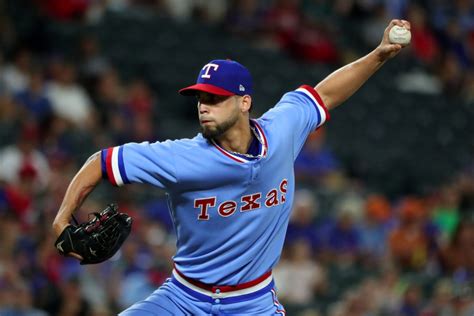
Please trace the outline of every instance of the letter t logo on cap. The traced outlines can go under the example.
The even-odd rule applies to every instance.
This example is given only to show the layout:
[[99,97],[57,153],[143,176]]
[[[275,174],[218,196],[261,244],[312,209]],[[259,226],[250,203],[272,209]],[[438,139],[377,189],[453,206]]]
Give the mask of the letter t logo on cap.
[[208,63],[210,64],[206,64],[203,68],[203,70],[205,70],[204,74],[200,77],[203,78],[207,78],[207,79],[211,78],[211,74],[210,76],[209,72],[211,68],[216,72],[219,67],[219,65],[218,64]]

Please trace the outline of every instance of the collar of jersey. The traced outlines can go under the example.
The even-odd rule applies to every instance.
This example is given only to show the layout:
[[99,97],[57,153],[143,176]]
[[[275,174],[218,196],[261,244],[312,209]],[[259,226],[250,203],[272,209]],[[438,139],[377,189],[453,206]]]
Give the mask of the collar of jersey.
[[[256,120],[251,119],[251,124],[253,124],[261,140],[262,140],[261,145],[260,152],[258,156],[255,156],[259,159],[266,157],[266,155],[268,151],[268,142],[263,130]],[[226,150],[220,146],[213,140],[211,140],[211,142],[218,150],[220,152],[229,158],[240,163],[244,163],[254,160],[243,156],[239,155]]]

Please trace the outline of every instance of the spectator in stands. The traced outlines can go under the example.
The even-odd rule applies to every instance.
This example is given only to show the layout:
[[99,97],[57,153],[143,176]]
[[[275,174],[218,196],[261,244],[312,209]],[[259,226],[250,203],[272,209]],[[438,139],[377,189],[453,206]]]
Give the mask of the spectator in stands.
[[470,163],[472,164],[469,166],[457,177],[455,186],[460,196],[460,201],[459,208],[460,214],[462,218],[474,218],[474,163]]
[[449,311],[451,312],[446,313],[446,316],[456,314],[456,315],[465,316],[469,316],[474,314],[474,299],[472,293],[472,285],[470,288],[465,291],[467,292],[460,295],[454,297],[452,304],[452,308],[453,312]]
[[434,207],[432,214],[432,219],[434,223],[440,230],[441,236],[441,240],[446,243],[450,241],[460,221],[459,206],[459,194],[457,190],[452,186],[447,186],[442,188],[439,195],[439,199],[438,203]]
[[81,39],[79,51],[80,51],[78,71],[80,80],[84,85],[87,91],[92,92],[98,78],[110,68],[109,62],[106,57],[102,54],[100,46],[96,38],[91,35],[86,35]]
[[70,315],[85,316],[89,315],[91,311],[91,307],[89,303],[85,300],[84,296],[81,292],[80,284],[80,280],[76,277],[71,277],[61,283],[60,287],[60,291],[61,297],[59,303],[55,312],[58,315]]
[[361,241],[360,231],[356,225],[353,212],[349,209],[341,208],[338,212],[336,220],[334,224],[329,231],[327,245],[328,249],[335,258],[341,258],[353,260],[357,258],[360,253]]
[[363,292],[359,291],[354,292],[348,292],[345,297],[344,304],[345,302],[345,311],[344,315],[363,316],[369,314],[369,310],[371,301],[367,299]]
[[463,221],[458,226],[453,236],[451,243],[444,248],[441,253],[442,262],[445,269],[449,272],[461,271],[463,270],[468,272],[471,276],[474,275],[474,223],[471,221]]
[[55,115],[78,128],[83,129],[93,126],[93,112],[92,103],[87,93],[83,87],[79,85],[76,79],[76,66],[70,63],[55,60],[53,76],[51,83],[47,86],[47,96],[51,101],[53,110]]
[[325,142],[326,138],[326,131],[324,128],[320,128],[316,131],[311,133],[307,139],[302,150],[301,151],[295,162],[295,173],[298,180],[310,184],[316,184],[315,182],[320,183],[333,174],[339,172],[340,168],[340,163]]
[[34,298],[28,285],[24,280],[19,281],[8,285],[10,294],[8,299],[3,305],[0,301],[0,315],[10,315],[33,316],[46,316],[49,314],[44,311],[34,307]]
[[288,50],[292,55],[295,58],[299,61],[314,63],[334,64],[339,61],[339,52],[333,40],[333,38],[329,28],[323,27],[307,17],[303,17],[296,31],[288,42]]
[[389,240],[389,245],[392,258],[402,268],[410,270],[415,269],[420,269],[428,262],[430,240],[424,229],[425,207],[422,200],[417,198],[407,198],[402,201],[400,208],[400,221],[398,226],[390,233]]
[[441,279],[435,284],[432,297],[431,299],[421,313],[421,316],[438,316],[445,315],[450,306],[451,300],[453,296],[453,287],[451,282],[447,279]]
[[23,126],[21,133],[18,137],[17,143],[3,148],[0,151],[0,180],[13,184],[19,182],[22,167],[29,164],[35,171],[35,187],[38,191],[43,189],[48,185],[50,170],[47,160],[44,154],[38,150],[39,138],[39,131],[35,123],[28,123]]
[[157,123],[153,121],[153,117],[143,113],[139,113],[133,117],[133,133],[131,139],[135,141],[142,141],[146,140],[151,141],[156,141],[157,137],[156,136],[155,129],[158,129]]
[[389,234],[391,214],[391,205],[385,196],[373,194],[368,197],[365,204],[365,216],[361,224],[361,246],[362,250],[368,257],[363,256],[368,259],[375,259],[380,260],[387,254],[386,243]]
[[474,301],[472,281],[470,285],[464,282],[459,284],[455,281],[452,288],[452,295],[450,295],[450,299],[448,304],[443,304],[442,308],[437,310],[436,316],[449,316],[453,315],[458,316],[469,316],[474,315]]
[[291,304],[298,304],[302,305],[311,303],[314,299],[315,293],[319,291],[324,285],[326,281],[326,272],[319,264],[312,259],[312,254],[311,245],[305,240],[301,239],[291,244],[288,258],[280,263],[274,270],[274,276],[279,285],[278,294],[281,300]]
[[474,7],[471,1],[460,0],[451,2],[441,2],[434,5],[430,3],[428,5],[430,8],[432,25],[439,35],[438,40],[445,54],[441,63],[437,68],[439,76],[445,84],[445,93],[452,95],[456,95],[462,90],[465,85],[464,78],[467,73],[466,68],[473,66],[473,57],[472,50],[469,45],[474,27]]
[[402,302],[401,307],[397,315],[404,316],[418,316],[421,311],[422,305],[423,304],[422,299],[422,294],[421,289],[418,285],[414,284],[409,284],[407,288],[405,289]]
[[[21,122],[20,107],[16,104],[11,96],[7,95],[0,95],[0,146],[5,146],[10,145],[18,139],[18,135],[20,128]],[[0,153],[5,148],[0,147]]]
[[464,31],[474,31],[474,3],[471,2],[473,1],[465,0],[458,0],[453,2],[456,7],[456,17],[461,27]]
[[128,91],[126,103],[130,111],[134,115],[144,114],[150,116],[152,112],[154,105],[154,99],[150,90],[146,82],[142,79],[135,79],[130,82],[128,86]]
[[[125,95],[124,87],[119,75],[115,69],[109,68],[106,72],[102,73],[98,79],[93,94],[94,102],[101,113],[103,112],[109,114],[110,114],[119,110],[119,108],[123,106]],[[112,113],[107,113],[109,111]]]
[[441,33],[440,41],[447,51],[453,54],[462,67],[466,67],[471,66],[469,63],[469,55],[467,43],[467,31],[459,24],[457,20],[450,19],[448,23]]
[[[154,289],[148,274],[151,262],[150,249],[144,249],[144,244],[142,238],[132,238],[123,248],[119,263],[120,275],[121,279],[119,292],[120,308],[126,308],[133,304],[135,301],[146,298]],[[141,225],[135,232],[135,236],[144,232],[143,227],[147,225]]]
[[6,186],[5,191],[8,206],[22,225],[25,230],[32,227],[30,226],[34,224],[34,216],[38,216],[34,212],[34,204],[37,191],[35,187],[35,179],[38,173],[34,167],[26,160],[19,170],[18,182]]
[[300,0],[277,0],[269,9],[265,18],[265,22],[264,24],[268,31],[268,34],[278,47],[285,50],[289,48],[294,36],[296,36],[301,24],[302,18],[302,13],[300,10]]
[[132,126],[128,122],[132,112],[126,104],[126,90],[116,70],[114,69],[109,69],[98,78],[93,94],[94,102],[101,116],[100,121],[102,125],[108,127],[105,131],[109,136],[112,143],[128,141],[131,133]]
[[[371,16],[365,19],[362,24],[362,35],[365,45],[376,45],[376,42],[375,38],[380,36],[382,29],[383,31],[383,26],[390,17],[391,16],[395,17],[396,16],[404,16],[402,15],[391,15],[390,16],[385,3],[379,2],[376,4],[374,3],[375,6],[373,7]],[[411,19],[409,23],[412,23]]]
[[4,86],[7,92],[14,94],[23,90],[27,88],[29,80],[29,73],[31,65],[32,60],[31,56],[31,52],[27,49],[21,48],[13,55],[13,62],[6,65],[0,72],[0,80]]
[[141,79],[136,79],[129,83],[126,104],[131,115],[132,122],[133,124],[131,129],[132,139],[138,141],[149,140],[151,141],[155,139],[155,135],[154,128],[158,128],[158,122],[153,114],[156,110],[156,104],[155,99],[150,89],[145,81]]
[[10,212],[5,214],[2,214],[0,224],[0,262],[4,268],[0,272],[0,284],[7,284],[12,280],[10,279],[18,280],[19,276],[17,267],[14,263],[14,253],[18,246],[22,233],[19,221],[18,220],[15,215]]
[[411,47],[414,57],[424,65],[428,67],[434,67],[439,60],[440,49],[439,44],[436,38],[433,30],[428,23],[427,13],[420,5],[413,3],[408,8],[407,16],[411,23],[412,28],[411,29],[412,36],[411,43]]
[[376,300],[376,307],[379,312],[383,315],[389,315],[396,314],[397,311],[402,299],[400,291],[401,276],[399,271],[393,267],[385,267],[380,270],[380,275],[375,286],[374,294],[374,300]]
[[317,201],[313,193],[308,190],[299,190],[295,192],[295,200],[289,224],[287,229],[286,240],[285,242],[289,245],[302,240],[309,244],[313,253],[316,253],[322,249],[323,245],[322,241],[316,227],[316,220],[318,209]]
[[24,89],[15,94],[15,99],[17,103],[25,108],[28,117],[30,117],[40,124],[45,123],[51,118],[52,112],[51,102],[46,95],[43,72],[39,69],[33,69],[29,75],[29,85]]

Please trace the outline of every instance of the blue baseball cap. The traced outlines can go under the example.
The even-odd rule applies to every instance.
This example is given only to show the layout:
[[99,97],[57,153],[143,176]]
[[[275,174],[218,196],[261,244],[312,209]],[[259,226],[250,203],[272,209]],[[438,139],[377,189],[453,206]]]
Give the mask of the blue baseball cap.
[[180,94],[189,96],[190,95],[195,95],[197,91],[201,91],[223,96],[240,95],[252,95],[252,78],[250,73],[247,68],[235,61],[229,60],[212,60],[202,68],[198,76],[196,84],[184,88],[178,91]]

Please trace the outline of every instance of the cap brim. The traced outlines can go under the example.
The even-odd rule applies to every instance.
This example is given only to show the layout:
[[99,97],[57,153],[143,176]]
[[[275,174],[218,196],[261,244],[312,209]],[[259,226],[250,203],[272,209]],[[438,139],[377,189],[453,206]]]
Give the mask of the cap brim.
[[206,84],[199,83],[179,90],[180,95],[188,96],[197,95],[195,94],[199,91],[206,92],[212,94],[224,96],[231,96],[236,94],[234,93],[229,91],[215,86],[214,85]]

